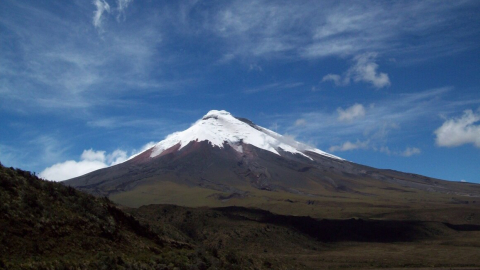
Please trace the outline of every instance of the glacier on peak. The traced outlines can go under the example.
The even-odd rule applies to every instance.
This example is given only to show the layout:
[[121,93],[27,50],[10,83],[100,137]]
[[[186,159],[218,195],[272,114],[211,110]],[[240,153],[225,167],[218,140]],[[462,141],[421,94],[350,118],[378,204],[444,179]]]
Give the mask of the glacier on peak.
[[303,152],[309,151],[329,157],[342,160],[341,158],[319,150],[285,137],[275,132],[262,127],[258,126],[247,120],[235,118],[228,112],[224,110],[211,110],[204,116],[190,127],[184,131],[172,133],[153,147],[150,157],[158,156],[166,150],[178,144],[180,145],[179,150],[186,146],[192,141],[207,141],[214,147],[223,148],[224,144],[226,143],[239,152],[243,152],[242,143],[252,145],[279,155],[278,149],[295,154],[299,154],[311,159],[311,158]]

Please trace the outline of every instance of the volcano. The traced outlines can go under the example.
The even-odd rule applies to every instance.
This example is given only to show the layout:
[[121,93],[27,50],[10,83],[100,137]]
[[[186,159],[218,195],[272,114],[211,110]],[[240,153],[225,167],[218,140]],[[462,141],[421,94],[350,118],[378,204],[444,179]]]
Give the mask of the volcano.
[[480,195],[479,185],[466,183],[457,183],[409,173],[374,168],[354,163],[281,135],[271,130],[259,126],[247,119],[234,117],[229,112],[212,110],[186,130],[171,134],[151,148],[118,165],[102,169],[66,181],[63,183],[95,195],[106,196],[119,203],[131,206],[137,206],[155,203],[167,203],[191,206],[241,205],[258,207],[270,210],[279,206],[288,213],[299,210],[294,205],[326,206],[333,204],[337,207],[348,204],[395,208],[399,202],[405,203],[424,202],[467,203]]

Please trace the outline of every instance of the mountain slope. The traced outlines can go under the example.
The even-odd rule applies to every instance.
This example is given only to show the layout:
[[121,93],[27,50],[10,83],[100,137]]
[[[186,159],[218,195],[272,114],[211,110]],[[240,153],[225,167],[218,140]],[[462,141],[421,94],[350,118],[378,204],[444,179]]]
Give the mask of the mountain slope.
[[[0,163],[0,269],[117,269],[121,268],[134,269],[162,269],[171,263],[175,266],[184,267],[192,266],[202,259],[198,256],[191,256],[194,252],[191,245],[167,239],[139,223],[135,218],[119,209],[108,199],[95,197],[57,183],[41,180],[29,172],[17,169],[3,167]],[[190,259],[184,260],[188,254]]]
[[[412,174],[374,168],[353,163],[320,150],[289,139],[267,129],[260,127],[245,119],[234,117],[226,111],[211,111],[185,131],[174,133],[151,148],[121,164],[100,170],[69,180],[64,183],[97,195],[108,196],[114,201],[131,206],[138,206],[153,203],[168,203],[191,206],[223,206],[234,205],[253,206],[286,214],[297,213],[319,215],[324,210],[317,207],[310,213],[304,205],[318,206],[328,204],[337,206],[353,204],[356,208],[363,205],[375,214],[381,214],[386,209],[390,211],[403,205],[420,201],[427,201],[425,205],[469,200],[473,202],[472,198],[480,196],[480,186],[466,183],[455,183]],[[339,213],[332,210],[337,217],[351,217],[353,213]]]
[[[54,182],[43,181],[30,173],[19,169],[6,168],[0,165],[0,269],[225,269],[325,269],[405,267],[428,267],[432,265],[441,265],[445,267],[474,267],[480,265],[478,254],[478,242],[480,226],[469,224],[452,224],[436,222],[355,219],[341,220],[315,219],[310,217],[277,215],[267,211],[238,207],[212,208],[189,208],[170,205],[150,205],[137,208],[118,208],[107,199],[94,197]],[[462,211],[472,211],[469,207],[461,206]]]

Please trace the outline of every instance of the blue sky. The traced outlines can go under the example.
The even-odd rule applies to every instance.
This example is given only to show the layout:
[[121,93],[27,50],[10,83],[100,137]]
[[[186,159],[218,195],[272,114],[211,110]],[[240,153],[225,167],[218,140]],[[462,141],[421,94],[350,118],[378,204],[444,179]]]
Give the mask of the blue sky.
[[1,0],[0,5],[0,158],[2,164],[34,171],[47,178],[57,180],[117,163],[175,131],[183,130],[212,109],[222,109],[351,161],[375,167],[399,170],[455,181],[480,182],[480,1],[145,1],[135,0],[53,1]]

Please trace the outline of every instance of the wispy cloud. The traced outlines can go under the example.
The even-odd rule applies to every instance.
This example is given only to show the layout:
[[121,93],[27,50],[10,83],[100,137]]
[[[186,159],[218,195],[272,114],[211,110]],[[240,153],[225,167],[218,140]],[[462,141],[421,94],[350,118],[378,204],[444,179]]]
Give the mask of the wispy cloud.
[[421,153],[421,150],[419,148],[413,147],[407,147],[401,154],[402,156],[409,157],[415,155],[417,155]]
[[333,81],[336,86],[343,86],[348,84],[350,80],[349,78],[342,78],[340,75],[336,74],[327,74],[322,78],[322,82],[331,81]]
[[86,125],[93,127],[107,128],[111,128],[118,129],[127,127],[128,128],[137,128],[152,127],[152,128],[160,126],[171,125],[168,120],[156,119],[149,119],[145,118],[139,119],[133,119],[125,117],[111,117],[107,118],[99,118],[88,121]]
[[[307,2],[249,1],[230,1],[219,6],[217,11],[208,15],[200,25],[222,38],[225,43],[225,53],[241,57],[296,57],[315,59],[332,56],[352,56],[374,51],[382,53],[407,54],[422,58],[447,53],[446,47],[459,51],[475,44],[459,44],[454,40],[460,36],[472,35],[472,30],[478,34],[478,30],[455,28],[459,31],[449,30],[441,35],[428,35],[424,33],[433,33],[441,28],[456,29],[449,27],[453,24],[460,24],[455,14],[455,9],[474,5],[474,1],[443,2],[433,5],[429,2],[408,1],[396,2],[369,2],[364,3],[346,2]],[[413,38],[417,39],[415,43],[410,42],[408,47],[405,47],[403,41]],[[424,54],[418,54],[419,48]],[[191,10],[199,7],[194,5]]]
[[378,65],[374,62],[377,55],[376,53],[366,53],[361,55],[357,55],[354,59],[355,65],[351,67],[347,73],[349,78],[351,76],[355,82],[361,81],[373,84],[376,88],[380,88],[391,85],[390,84],[389,76],[385,73],[381,73],[377,72]]
[[[23,138],[26,134],[19,134],[15,141],[13,141],[7,145],[0,144],[0,160],[4,165],[11,166],[19,166],[15,164],[22,164],[24,169],[27,169],[33,171],[37,171],[46,164],[51,164],[63,159],[65,153],[69,147],[52,135],[44,134],[38,135],[38,132],[34,132],[27,130],[26,127],[21,126],[20,128],[26,129],[30,138],[26,140]],[[21,140],[21,144],[17,142]]]
[[[10,68],[0,68],[0,77],[9,78],[0,83],[0,91],[3,95],[0,103],[14,110],[19,107],[25,108],[29,111],[47,110],[52,111],[56,108],[67,108],[83,110],[92,106],[105,105],[102,99],[111,99],[133,88],[140,90],[161,90],[170,88],[168,80],[153,79],[148,76],[158,52],[158,45],[161,41],[161,34],[153,27],[128,27],[114,33],[104,33],[100,38],[95,31],[88,31],[90,22],[80,21],[64,12],[53,13],[33,6],[26,6],[16,2],[12,6],[12,12],[22,12],[23,16],[30,20],[21,20],[14,16],[6,20],[0,21],[4,30],[1,37],[19,43],[18,49],[10,49],[0,55],[0,60]],[[102,27],[102,18],[113,8],[104,0],[95,0],[94,27]],[[77,7],[83,11],[91,7],[91,1],[89,5]],[[42,22],[42,26],[30,23],[31,21]],[[127,2],[122,4],[122,9],[127,8]],[[94,93],[96,98],[91,98]]]
[[353,143],[349,141],[342,143],[344,144],[339,145],[335,145],[330,147],[329,150],[330,152],[345,151],[349,151],[359,149],[368,149],[369,145],[369,142],[367,141],[361,141],[357,140],[357,141]]
[[133,1],[134,0],[117,0],[117,8],[118,12],[117,16],[117,20],[120,20],[121,18],[125,19],[125,12],[128,7]]
[[446,120],[439,128],[435,130],[436,140],[436,145],[444,147],[454,147],[471,143],[480,149],[480,109],[475,113],[471,110],[466,110],[462,116],[458,118],[454,118]]
[[418,155],[421,154],[421,150],[419,148],[415,147],[407,147],[405,150],[401,151],[393,151],[387,146],[383,146],[379,148],[380,149],[375,148],[372,150],[376,151],[390,155],[397,156],[410,157],[414,155]]
[[389,147],[384,145],[378,148],[370,143],[370,140],[362,141],[358,140],[355,142],[347,141],[339,145],[334,145],[328,148],[328,151],[332,152],[341,152],[357,150],[369,150],[377,152],[383,153],[390,156],[395,156],[410,157],[415,155],[419,155],[422,151],[416,147],[408,147],[404,149],[406,150],[400,151],[392,151]]
[[374,53],[366,53],[364,54],[358,55],[353,58],[355,63],[347,70],[343,76],[335,74],[328,74],[323,77],[322,81],[332,81],[338,86],[344,86],[349,84],[352,79],[355,82],[363,82],[370,83],[376,88],[382,88],[390,85],[390,80],[388,74],[379,72],[377,70],[379,65],[374,62],[378,54]]
[[288,89],[297,88],[302,86],[305,84],[302,82],[294,82],[292,83],[274,83],[261,86],[254,88],[250,88],[243,91],[245,93],[250,94],[259,92],[270,91],[280,90],[284,89]]
[[294,124],[296,126],[305,126],[307,123],[305,119],[297,119]]
[[338,120],[341,121],[346,122],[350,122],[356,119],[362,118],[365,117],[366,111],[363,105],[357,103],[346,109],[338,108],[337,109],[338,115],[339,113]]
[[94,12],[93,21],[93,25],[98,29],[102,30],[102,17],[105,12],[110,13],[110,7],[108,3],[104,0],[96,0],[92,3],[95,5],[96,9]]
[[[305,139],[318,146],[326,148],[333,146],[333,151],[338,151],[350,149],[378,149],[391,143],[404,140],[404,135],[414,136],[423,132],[431,132],[435,127],[423,123],[433,123],[438,117],[439,107],[450,110],[439,97],[446,94],[451,88],[446,87],[411,94],[393,95],[383,100],[378,100],[375,104],[371,104],[366,107],[361,104],[355,104],[345,109],[340,108],[335,111],[315,111],[298,114],[280,116],[271,120],[287,127],[284,132],[294,135],[301,140]],[[414,154],[413,148],[404,154]],[[401,151],[395,151],[400,156]]]
[[116,0],[117,6],[116,8],[111,8],[109,4],[106,0],[94,0],[93,3],[96,9],[95,8],[93,19],[93,24],[97,30],[101,33],[105,32],[102,26],[106,14],[116,14],[117,21],[119,21],[126,18],[125,14],[126,10],[133,0]]

